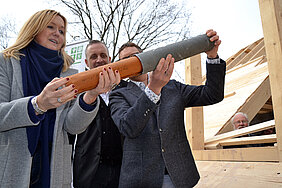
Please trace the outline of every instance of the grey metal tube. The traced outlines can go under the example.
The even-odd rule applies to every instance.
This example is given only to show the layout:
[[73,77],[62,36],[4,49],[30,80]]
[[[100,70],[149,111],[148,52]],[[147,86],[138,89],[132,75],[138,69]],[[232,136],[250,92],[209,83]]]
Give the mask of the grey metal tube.
[[163,47],[152,50],[138,54],[136,54],[136,57],[140,60],[143,69],[142,74],[152,71],[155,69],[158,63],[161,58],[166,58],[167,55],[170,54],[175,58],[175,62],[182,60],[200,53],[211,50],[214,46],[214,43],[210,41],[206,34],[202,34],[204,35],[199,35],[190,39],[171,44]]

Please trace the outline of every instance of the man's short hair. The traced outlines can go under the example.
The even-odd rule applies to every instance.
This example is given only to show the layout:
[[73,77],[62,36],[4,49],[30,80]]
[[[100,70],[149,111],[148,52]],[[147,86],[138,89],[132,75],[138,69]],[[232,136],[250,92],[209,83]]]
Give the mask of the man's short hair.
[[118,53],[120,54],[121,51],[128,47],[133,47],[137,48],[140,53],[144,51],[136,44],[132,42],[126,42],[128,43],[124,43],[119,49]]
[[87,54],[86,54],[88,47],[92,45],[93,44],[103,44],[107,50],[108,55],[107,53],[108,57],[109,56],[109,52],[107,47],[105,43],[99,40],[90,40],[87,45],[85,49],[85,57],[87,57]]

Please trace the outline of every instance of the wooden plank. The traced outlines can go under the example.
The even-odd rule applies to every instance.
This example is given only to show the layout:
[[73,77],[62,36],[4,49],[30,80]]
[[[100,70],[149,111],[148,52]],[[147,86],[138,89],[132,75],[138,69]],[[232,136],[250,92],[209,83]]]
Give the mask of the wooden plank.
[[270,135],[252,136],[248,137],[244,137],[228,139],[217,142],[216,142],[212,144],[205,145],[205,149],[223,149],[223,146],[235,146],[253,144],[257,144],[272,143],[276,143],[277,141],[276,134],[270,134]]
[[231,138],[242,136],[244,135],[253,133],[258,132],[263,130],[267,130],[267,129],[275,127],[275,121],[273,120],[269,120],[271,121],[268,121],[254,125],[244,128],[221,134],[215,136],[211,138],[205,140],[205,144],[210,144],[224,140]]
[[254,63],[255,62],[257,62],[257,64],[265,57],[261,56],[259,57],[254,59],[249,61],[249,62],[246,63],[242,65],[239,65],[227,71],[227,75],[228,74],[232,72],[236,71],[242,68]]
[[270,135],[252,136],[236,138],[229,139],[221,141],[219,143],[220,146],[228,146],[241,145],[254,144],[269,143],[273,143],[277,142],[276,134],[270,134]]
[[262,22],[264,38],[267,58],[269,70],[269,74],[272,94],[273,105],[274,115],[276,123],[277,144],[279,153],[279,159],[281,163],[282,161],[282,102],[282,73],[281,75],[282,65],[281,61],[282,59],[282,13],[281,15],[282,9],[282,0],[259,0],[260,13]]
[[266,56],[265,47],[263,46],[255,55],[254,53],[254,57],[253,55],[250,60],[252,60],[262,56]]
[[[265,49],[263,45],[259,51],[250,58],[250,60],[242,64],[239,64],[231,69],[227,70],[226,73],[227,74],[233,72],[246,66],[255,63],[253,62],[257,62],[256,66],[265,62],[266,62],[265,53]],[[203,75],[202,79],[202,83],[204,83],[206,79],[206,75]]]
[[230,57],[226,60],[226,64],[227,66],[239,55],[245,50],[248,46],[244,48],[239,50],[238,52]]
[[273,108],[272,104],[264,104],[263,108],[265,109],[272,110]]
[[[236,64],[244,64],[251,60],[254,56],[255,54],[258,58],[258,54],[256,53],[261,52],[262,47],[264,50],[264,40],[260,40],[260,42],[246,55]],[[264,55],[266,54],[261,54]]]
[[[226,64],[228,67],[230,63],[231,64],[234,59],[235,59],[241,54],[249,47],[251,46],[250,45],[246,46],[245,48],[243,48],[240,50],[235,54],[230,57],[226,60]],[[262,40],[264,39],[262,38],[258,40],[254,43],[260,43],[261,39]]]
[[233,162],[211,161],[196,161],[196,164],[201,177],[198,183],[194,188],[243,188],[247,187],[254,188],[281,188],[282,180],[282,166],[280,163],[268,162]]
[[235,90],[234,92],[228,93],[224,95],[224,98],[227,98],[235,95],[236,94]]
[[204,106],[204,124],[205,128],[204,131],[205,139],[215,136],[225,123],[230,120],[233,115],[249,100],[250,95],[256,91],[257,89],[268,76],[268,69],[266,63],[256,66],[261,59],[259,58],[249,64],[247,63],[239,69],[235,71],[227,72],[225,79],[225,89],[224,93],[227,95],[224,100],[219,103],[212,105],[208,106]]
[[[240,108],[238,108],[237,112],[242,112],[247,114],[250,122],[260,110],[267,101],[271,95],[270,85],[268,76],[261,84],[250,96]],[[230,117],[230,118],[223,126],[218,132],[217,134],[219,134],[227,132],[233,130],[233,126],[231,123],[231,118],[233,117]]]
[[[185,114],[186,112],[186,134],[192,149],[204,149],[204,130],[203,111],[203,107],[194,107],[190,108],[187,108]],[[186,73],[185,76],[186,83],[193,85],[200,85],[202,84],[202,80],[201,59],[201,55],[199,54],[185,60]]]
[[226,70],[229,70],[236,66],[240,61],[242,59],[249,53],[260,43],[262,39],[259,39],[259,40],[255,42],[250,45],[240,54],[232,61],[227,65]]
[[259,114],[266,114],[273,113],[273,112],[272,108],[271,110],[262,108],[258,113]]
[[263,58],[255,65],[257,66],[266,62],[267,62],[267,60],[266,55],[261,56],[259,56]]
[[227,149],[207,150],[192,150],[195,160],[216,161],[259,161],[278,162],[279,160],[277,147],[250,147],[248,148],[241,148]]
[[212,150],[219,149],[223,149],[223,147],[217,142],[214,143],[205,145],[205,150]]

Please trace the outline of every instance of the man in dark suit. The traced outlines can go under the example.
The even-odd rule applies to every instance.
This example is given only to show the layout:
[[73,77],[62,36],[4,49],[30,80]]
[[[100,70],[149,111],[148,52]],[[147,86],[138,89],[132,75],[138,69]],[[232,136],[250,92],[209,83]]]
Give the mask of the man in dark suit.
[[[122,149],[121,136],[110,115],[110,110],[108,106],[109,97],[109,93],[99,94],[100,102],[99,110],[95,118],[86,130],[82,133],[78,135],[76,140],[73,167],[73,184],[75,188],[91,188],[95,187],[104,188],[118,188],[122,154]],[[95,40],[89,42],[86,48],[86,58],[85,62],[90,69],[110,63],[111,59],[109,56],[108,49],[103,42]]]
[[[217,54],[218,48],[221,42],[216,32],[209,29],[206,33],[210,40],[215,42],[214,48],[210,51],[206,52],[207,56],[207,80],[205,85],[198,86],[186,85],[170,79],[174,66],[174,58],[170,55],[160,60],[158,65],[153,72],[130,78],[130,82],[124,87],[110,93],[110,107],[112,117],[120,132],[125,136],[123,148],[123,156],[119,187],[122,188],[152,187],[156,188],[167,187],[188,188],[196,185],[199,179],[199,174],[196,167],[186,135],[184,121],[184,111],[186,107],[209,105],[220,102],[224,96],[225,62],[219,58]],[[119,55],[120,59],[129,57],[133,54],[140,52],[140,48],[131,43],[127,43],[120,48]]]

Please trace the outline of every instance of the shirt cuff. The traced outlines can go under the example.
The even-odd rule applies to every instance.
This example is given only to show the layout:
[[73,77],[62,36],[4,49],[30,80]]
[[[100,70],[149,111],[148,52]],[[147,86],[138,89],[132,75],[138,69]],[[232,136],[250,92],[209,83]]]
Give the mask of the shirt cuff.
[[32,98],[33,98],[35,97],[31,97],[28,102],[28,114],[30,118],[33,123],[37,123],[45,118],[45,112],[44,114],[40,114],[36,115],[35,112],[34,108],[33,107],[31,102]]
[[89,112],[95,109],[96,108],[97,100],[97,98],[94,103],[90,104],[85,103],[84,99],[83,101],[84,92],[83,94],[79,96],[79,104],[82,109],[88,112]]
[[158,95],[156,94],[151,90],[147,87],[145,88],[145,92],[147,96],[150,100],[156,104],[160,99],[161,95],[161,94]]
[[216,58],[207,58],[207,63],[210,64],[220,64],[220,59],[218,55]]

